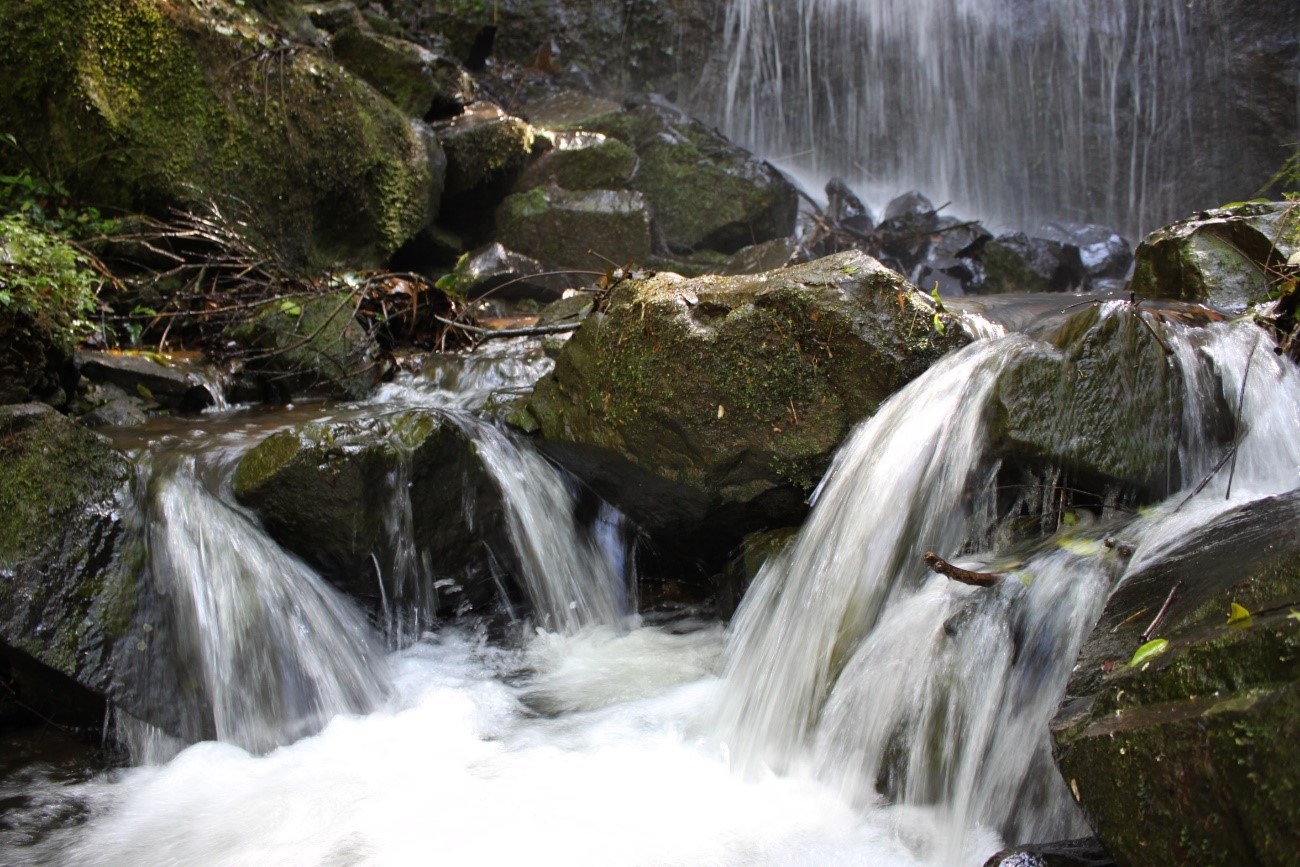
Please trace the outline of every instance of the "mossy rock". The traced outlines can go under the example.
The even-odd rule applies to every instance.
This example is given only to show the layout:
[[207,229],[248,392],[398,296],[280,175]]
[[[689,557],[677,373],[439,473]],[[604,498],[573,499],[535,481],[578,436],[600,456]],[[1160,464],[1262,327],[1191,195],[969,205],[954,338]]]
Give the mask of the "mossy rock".
[[[233,480],[236,499],[256,512],[269,533],[286,548],[301,557],[339,588],[376,610],[385,595],[394,605],[427,600],[432,593],[439,616],[481,609],[497,597],[491,556],[510,550],[501,530],[499,495],[478,460],[472,443],[461,431],[437,415],[410,411],[365,420],[313,423],[273,434],[243,457]],[[409,539],[395,538],[392,522],[406,501],[409,505]],[[401,573],[402,545],[414,539],[417,548],[409,563],[422,574],[413,576]],[[386,588],[382,596],[375,572],[380,567]],[[415,577],[422,586],[401,586]]]
[[[1082,651],[1061,710],[1052,724],[1058,766],[1102,840],[1121,865],[1295,865],[1300,862],[1300,779],[1295,774],[1294,750],[1300,734],[1300,537],[1290,530],[1300,523],[1300,497],[1293,492],[1234,509],[1182,541],[1160,562],[1129,577],[1112,597]],[[1130,665],[1153,616],[1136,613],[1159,610],[1169,603],[1155,636],[1166,643],[1164,651],[1135,666]],[[1251,612],[1249,617],[1229,623],[1233,603]]]
[[775,168],[725,139],[717,132],[671,108],[651,104],[592,123],[592,129],[629,142],[641,159],[630,186],[646,195],[654,210],[657,228],[669,248],[686,251],[704,248],[730,253],[750,245],[792,234],[797,210],[797,192]]
[[1160,498],[1179,486],[1178,442],[1182,423],[1183,381],[1166,358],[1165,346],[1155,335],[1158,314],[1117,301],[1104,305],[1095,304],[1079,310],[1045,336],[1042,352],[1023,356],[1004,370],[997,386],[997,399],[989,430],[998,450],[1009,457],[1060,466],[1080,481],[1123,484]]
[[258,308],[250,319],[227,330],[227,337],[239,344],[244,359],[244,370],[262,380],[267,393],[287,398],[305,392],[359,400],[371,393],[387,371],[388,360],[373,338],[354,318],[356,303],[350,293],[338,292],[318,296],[266,303]]
[[[849,429],[945,352],[969,341],[956,326],[936,331],[932,303],[896,274],[860,252],[848,252],[792,268],[746,277],[686,279],[672,273],[616,285],[604,313],[593,313],[559,353],[554,372],[540,382],[529,405],[533,425],[586,476],[580,451],[614,455],[644,476],[626,484],[606,478],[596,489],[621,506],[640,490],[675,485],[671,506],[650,504],[654,516],[632,507],[634,519],[663,526],[758,508],[763,520],[799,521],[808,494]],[[741,516],[731,529],[756,530]]]
[[637,156],[631,148],[621,141],[596,133],[561,133],[553,136],[554,147],[531,164],[517,182],[516,191],[523,192],[536,187],[555,186],[572,191],[627,188],[637,166]]
[[1300,202],[1268,202],[1247,204],[1204,212],[1156,231],[1139,244],[1130,290],[1140,297],[1178,299],[1209,304],[1222,309],[1237,310],[1266,299],[1275,288],[1277,270],[1300,250]]
[[[100,205],[166,216],[171,208],[194,208],[215,200],[227,211],[239,206],[252,232],[294,264],[378,264],[428,223],[431,179],[426,148],[406,118],[383,97],[313,48],[283,44],[259,14],[221,0],[195,4],[142,0],[34,0],[0,7],[0,73],[8,84],[0,94],[0,114],[25,151],[68,185],[75,198]],[[28,167],[22,149],[2,148],[0,170],[10,173]]]
[[[137,605],[135,575],[118,563],[123,537],[122,497],[131,474],[129,462],[99,437],[41,404],[0,406],[0,643],[11,657],[26,661],[24,668],[34,689],[68,695],[73,709],[84,706],[84,689],[99,696],[99,708],[116,683],[111,655],[116,645],[129,638],[129,628]],[[98,720],[64,719],[64,723],[98,725]]]
[[476,103],[462,115],[437,127],[448,160],[446,190],[448,196],[462,196],[492,188],[508,187],[523,167],[533,149],[536,132],[526,121],[508,114],[491,103]]
[[330,43],[333,55],[344,67],[373,86],[411,117],[429,120],[452,116],[474,101],[475,87],[473,80],[457,62],[408,41],[375,33],[366,25],[352,25],[337,32]]
[[553,187],[541,187],[507,197],[497,211],[497,238],[507,247],[532,257],[551,267],[603,271],[611,261],[620,264],[645,262],[651,251],[651,219],[646,201],[639,192],[620,190],[590,190],[571,192]]

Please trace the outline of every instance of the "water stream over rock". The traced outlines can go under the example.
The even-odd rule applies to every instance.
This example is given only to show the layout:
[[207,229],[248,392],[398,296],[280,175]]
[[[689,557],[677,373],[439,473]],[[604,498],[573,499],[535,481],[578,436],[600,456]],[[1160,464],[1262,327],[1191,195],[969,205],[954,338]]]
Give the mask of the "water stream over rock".
[[[232,462],[269,430],[172,437],[155,444],[143,466],[141,519],[149,540],[151,580],[168,583],[171,635],[211,716],[210,740],[147,756],[133,768],[71,784],[39,771],[5,784],[0,796],[18,802],[0,833],[0,852],[14,864],[422,864],[429,863],[978,865],[1005,840],[1058,839],[1087,832],[1048,755],[1047,729],[1079,645],[1116,581],[1228,506],[1297,487],[1300,378],[1247,324],[1158,327],[1190,395],[1184,412],[1195,418],[1200,400],[1241,406],[1236,463],[1182,504],[1218,459],[1195,423],[1184,424],[1177,494],[1138,515],[1118,497],[1026,548],[1009,525],[1034,513],[1028,499],[1004,514],[991,490],[998,478],[984,427],[1000,370],[1043,346],[1022,334],[988,338],[950,355],[889,400],[841,448],[795,544],[761,571],[730,631],[695,615],[636,614],[627,534],[608,506],[579,516],[570,484],[558,469],[479,415],[491,390],[524,387],[542,371],[508,354],[479,380],[468,373],[402,380],[369,404],[324,409],[334,416],[421,407],[446,413],[470,435],[506,499],[510,534],[531,604],[533,628],[503,637],[480,619],[451,623],[393,619],[401,600],[387,594],[378,629],[349,601],[273,542],[228,495]],[[974,589],[927,572],[920,555],[929,549],[1007,578],[994,588]],[[386,526],[399,535],[410,526],[398,508]],[[1129,315],[1113,302],[1100,315]],[[383,654],[383,627],[396,648]],[[433,576],[411,567],[416,584]],[[1131,555],[1103,545],[1119,539]]]

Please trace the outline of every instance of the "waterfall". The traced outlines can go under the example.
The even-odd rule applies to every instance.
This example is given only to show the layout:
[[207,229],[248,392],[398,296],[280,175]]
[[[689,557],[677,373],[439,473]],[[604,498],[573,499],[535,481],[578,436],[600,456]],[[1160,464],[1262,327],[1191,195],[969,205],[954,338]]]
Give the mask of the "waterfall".
[[[878,202],[913,187],[962,214],[1005,227],[1031,231],[1045,221],[1065,219],[1108,223],[1133,236],[1220,200],[1204,201],[1205,186],[1227,198],[1246,198],[1263,179],[1218,181],[1245,134],[1222,121],[1225,107],[1213,105],[1215,89],[1238,74],[1228,45],[1232,25],[1209,0],[1057,0],[1051,3],[1005,0],[728,0],[724,35],[725,85],[709,90],[716,102],[705,109],[729,135],[780,165],[820,177],[843,176]],[[1207,183],[1193,190],[1185,180],[1193,161],[1207,160]]]
[[[943,360],[888,401],[844,444],[816,494],[812,514],[793,546],[762,569],[734,621],[720,722],[734,760],[742,769],[814,774],[862,806],[884,803],[936,811],[922,852],[936,863],[958,863],[981,828],[995,828],[1008,840],[1061,839],[1088,833],[1052,763],[1047,730],[1080,647],[1116,582],[1218,512],[1249,499],[1293,489],[1300,483],[1300,377],[1252,324],[1243,323],[1199,329],[1161,326],[1187,387],[1187,422],[1182,427],[1180,492],[1139,518],[1111,504],[1093,526],[1063,527],[1050,541],[1025,552],[990,550],[983,540],[1000,538],[988,525],[998,519],[980,507],[997,471],[983,423],[998,371],[1021,355],[1048,350],[1020,335],[979,342]],[[1217,459],[1198,421],[1210,404],[1225,397],[1242,408],[1234,422],[1241,433],[1230,499],[1225,471],[1185,502]],[[977,570],[1004,571],[1009,577],[992,589],[975,589],[929,573],[921,559],[927,550],[967,554]],[[1136,547],[1130,564],[1102,544],[1113,533]],[[1102,315],[1123,315],[1115,305]]]

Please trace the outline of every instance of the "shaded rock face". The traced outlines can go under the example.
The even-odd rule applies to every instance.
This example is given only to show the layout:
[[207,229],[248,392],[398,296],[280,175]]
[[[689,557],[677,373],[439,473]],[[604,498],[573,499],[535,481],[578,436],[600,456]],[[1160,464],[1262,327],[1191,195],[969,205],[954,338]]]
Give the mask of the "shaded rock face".
[[0,650],[17,675],[19,699],[67,725],[97,727],[103,723],[103,695],[118,691],[112,659],[115,648],[132,640],[131,625],[138,602],[134,574],[118,567],[123,535],[121,496],[131,475],[128,462],[102,439],[41,404],[0,406]]
[[[220,0],[198,6],[150,0],[36,0],[0,8],[0,73],[7,81],[0,103],[7,129],[82,201],[164,216],[169,209],[232,196],[246,206],[245,221],[293,263],[327,264],[342,260],[378,264],[428,223],[431,177],[426,149],[406,117],[372,89],[313,48],[281,45],[261,16]],[[28,167],[19,148],[0,149],[0,169],[9,174]]]
[[476,87],[473,80],[457,62],[410,42],[376,33],[362,21],[343,28],[336,33],[330,43],[334,57],[347,69],[373,86],[408,115],[428,121],[454,116],[475,100]]
[[553,134],[554,147],[530,165],[518,182],[517,191],[526,191],[535,187],[553,185],[568,190],[623,189],[627,187],[637,167],[637,155],[625,143],[598,133],[562,132]]
[[589,190],[570,192],[556,188],[541,187],[508,197],[497,211],[497,236],[504,245],[554,267],[603,271],[611,263],[644,262],[651,254],[651,220],[645,197],[633,190]]
[[214,394],[210,386],[193,373],[138,355],[82,350],[76,356],[81,374],[91,382],[112,384],[131,394],[154,400],[166,408],[190,412],[197,412],[217,402],[218,395]]
[[297,300],[263,305],[251,319],[229,330],[228,336],[244,348],[244,371],[259,381],[268,399],[287,399],[293,395],[308,392],[359,400],[369,394],[387,373],[387,360],[375,341],[354,318],[356,303],[348,293],[334,293]]
[[[1058,766],[1116,862],[1134,865],[1295,865],[1300,834],[1300,783],[1295,774],[1294,752],[1300,733],[1300,584],[1300,496],[1293,492],[1234,509],[1194,533],[1157,564],[1134,574],[1115,592],[1080,655],[1065,701],[1052,726]],[[1130,663],[1145,631],[1167,599],[1170,604],[1154,635],[1168,642],[1165,651],[1133,668]],[[1228,622],[1234,602],[1250,612],[1249,618]]]
[[848,430],[938,357],[968,340],[956,326],[937,332],[931,303],[895,274],[861,253],[844,253],[804,265],[748,277],[685,279],[672,273],[616,286],[604,313],[593,313],[559,354],[554,373],[539,384],[527,409],[546,446],[648,531],[705,532],[706,518],[727,526],[729,532],[797,521],[805,508],[804,500]]
[[447,158],[446,179],[443,203],[444,225],[456,231],[481,234],[490,220],[491,210],[511,188],[535,148],[535,131],[528,122],[508,114],[498,106],[480,101],[467,108],[464,114],[434,126]]
[[1267,298],[1275,285],[1279,270],[1300,248],[1300,204],[1284,202],[1245,204],[1232,208],[1207,211],[1154,232],[1139,245],[1130,289],[1140,297],[1172,298],[1205,303],[1224,309],[1238,310]]
[[[1038,335],[1044,340],[1042,355],[1029,355],[1005,369],[997,387],[997,407],[990,427],[1000,452],[1018,462],[1045,462],[1059,467],[1084,484],[1120,484],[1160,498],[1179,486],[1178,439],[1183,413],[1184,385],[1178,372],[1167,362],[1166,347],[1154,332],[1161,314],[1118,302],[1089,305]],[[1217,428],[1214,420],[1206,420],[1210,430]]]
[[[480,610],[498,597],[492,556],[510,556],[501,523],[499,494],[475,457],[472,443],[462,432],[434,414],[407,412],[370,420],[311,424],[274,434],[243,457],[233,481],[236,499],[256,512],[273,538],[309,563],[338,588],[378,610],[382,600],[430,606],[425,610],[443,617]],[[377,568],[387,589],[381,593]]]
[[1083,286],[1088,275],[1077,246],[1045,238],[1032,238],[1021,232],[998,237],[984,245],[981,258],[985,269],[984,291],[990,293],[1024,293],[1073,291]]

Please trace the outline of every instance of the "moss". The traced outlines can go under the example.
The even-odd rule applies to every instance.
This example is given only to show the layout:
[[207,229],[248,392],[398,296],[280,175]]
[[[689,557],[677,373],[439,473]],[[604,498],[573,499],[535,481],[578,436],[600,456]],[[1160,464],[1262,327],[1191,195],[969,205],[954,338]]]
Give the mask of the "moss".
[[521,168],[533,148],[535,131],[526,121],[486,109],[479,112],[470,112],[439,130],[448,161],[446,191],[448,195],[460,195],[480,187],[504,181]]

